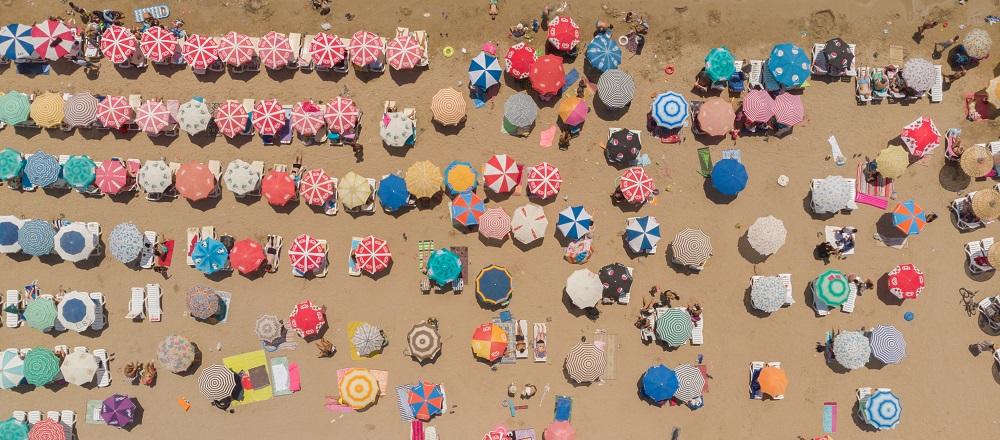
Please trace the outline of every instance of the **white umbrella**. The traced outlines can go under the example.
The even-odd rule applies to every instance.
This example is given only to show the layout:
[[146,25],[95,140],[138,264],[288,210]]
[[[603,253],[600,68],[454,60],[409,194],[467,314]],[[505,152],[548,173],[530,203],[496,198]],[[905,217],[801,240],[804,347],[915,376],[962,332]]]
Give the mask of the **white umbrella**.
[[850,370],[854,370],[860,368],[866,364],[871,356],[870,340],[861,332],[857,331],[843,331],[833,339],[833,353],[836,360],[844,367]]
[[783,282],[781,278],[776,276],[766,276],[754,280],[752,284],[750,296],[752,305],[756,309],[766,313],[772,313],[780,309],[786,303],[786,290]]
[[228,164],[223,176],[223,180],[229,190],[238,195],[245,195],[256,189],[260,182],[262,176],[258,171],[253,169],[250,164],[240,159],[236,159]]
[[96,316],[96,309],[94,301],[85,293],[76,291],[72,291],[64,295],[63,299],[59,303],[57,309],[57,318],[60,324],[65,328],[79,333],[88,329],[95,320]]
[[60,370],[64,379],[69,383],[82,386],[92,381],[98,368],[98,363],[96,357],[90,353],[85,351],[81,352],[75,351],[65,356],[63,361]]
[[138,175],[138,181],[143,190],[149,193],[162,193],[173,183],[173,172],[164,160],[148,160],[140,169]]
[[597,274],[588,269],[579,269],[574,272],[567,278],[565,290],[574,305],[580,308],[594,307],[602,297],[603,289],[603,285]]
[[758,218],[747,230],[747,239],[752,248],[763,256],[774,254],[785,244],[787,232],[783,223],[781,220],[769,215],[770,216]]
[[94,233],[88,230],[85,224],[80,222],[75,222],[60,227],[54,238],[56,253],[64,260],[70,262],[77,262],[82,261],[88,258],[94,250],[96,246],[96,238]]
[[548,225],[548,221],[543,210],[540,206],[532,204],[526,204],[516,209],[513,214],[511,220],[511,228],[514,238],[522,243],[527,244],[544,237]]
[[176,118],[179,128],[192,135],[199,133],[207,129],[212,117],[212,113],[208,107],[203,101],[193,99],[180,105],[178,109]]
[[834,213],[844,209],[849,208],[853,204],[852,195],[854,189],[851,182],[840,176],[829,176],[817,182],[812,191],[812,207],[815,213]]

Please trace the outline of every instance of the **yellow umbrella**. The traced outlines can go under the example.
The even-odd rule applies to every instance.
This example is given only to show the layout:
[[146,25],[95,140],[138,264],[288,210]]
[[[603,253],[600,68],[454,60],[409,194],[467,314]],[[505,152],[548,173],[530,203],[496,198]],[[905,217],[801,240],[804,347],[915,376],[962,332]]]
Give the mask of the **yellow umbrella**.
[[340,399],[342,403],[349,406],[354,409],[358,410],[363,409],[375,403],[380,391],[380,388],[377,380],[369,370],[364,368],[349,368],[341,379],[338,386],[340,394]]
[[445,88],[437,92],[433,97],[431,103],[431,108],[434,120],[435,120],[446,126],[457,125],[466,117],[466,102],[463,95],[459,92],[452,88]]
[[405,173],[405,180],[410,193],[419,198],[428,198],[433,196],[440,191],[443,181],[443,176],[440,168],[429,161],[419,161],[410,166]]
[[991,153],[987,150],[985,145],[977,144],[966,149],[962,154],[960,161],[960,168],[968,175],[975,178],[982,177],[989,173],[994,168],[994,161]]
[[876,159],[877,168],[879,173],[883,176],[890,179],[895,179],[902,176],[909,164],[909,154],[902,146],[891,146],[880,151]]
[[338,197],[346,208],[351,209],[359,207],[365,204],[373,193],[367,179],[357,174],[352,171],[341,178],[338,184],[337,193]]
[[973,195],[971,204],[973,212],[976,216],[982,220],[992,220],[1000,217],[1000,192],[992,188],[980,190]]
[[986,89],[987,96],[988,102],[996,108],[1000,108],[1000,75],[990,81]]
[[39,126],[45,128],[51,128],[59,126],[62,122],[64,117],[64,101],[61,95],[51,92],[47,92],[35,98],[30,107],[30,117]]
[[452,161],[445,170],[445,184],[450,193],[455,194],[470,190],[474,190],[478,179],[478,175],[472,167],[471,163],[460,161]]

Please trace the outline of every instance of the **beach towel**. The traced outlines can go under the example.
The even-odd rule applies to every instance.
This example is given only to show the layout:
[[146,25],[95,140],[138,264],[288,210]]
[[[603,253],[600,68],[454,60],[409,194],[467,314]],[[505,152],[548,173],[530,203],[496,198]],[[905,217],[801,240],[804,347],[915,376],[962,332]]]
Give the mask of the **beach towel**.
[[837,421],[837,402],[824,402],[823,407],[823,428],[825,433],[836,433]]
[[514,322],[502,322],[499,318],[495,318],[491,321],[502,328],[508,334],[508,345],[507,350],[504,355],[500,360],[500,364],[512,364],[516,363],[516,355],[515,351],[516,347],[516,339],[514,336],[516,331]]
[[254,385],[254,389],[243,389],[243,399],[238,401],[234,401],[232,405],[236,406],[268,400],[273,397],[273,388],[270,383],[268,369],[269,364],[264,350],[259,350],[223,358],[223,364],[230,369],[236,372],[246,372],[251,375],[251,381]]
[[709,382],[708,365],[701,363],[694,366],[700,371],[700,372],[704,379],[704,383],[702,391],[703,395],[704,394],[709,392]]
[[604,345],[602,348],[605,354],[606,366],[605,372],[602,376],[602,379],[607,380],[612,380],[616,379],[616,367],[617,335],[607,333],[603,331],[597,331],[594,338],[595,345],[599,343]]
[[349,406],[339,403],[339,398],[332,396],[326,396],[324,405],[326,409],[334,412],[343,413],[351,413],[355,411]]
[[[364,324],[364,322],[358,321],[350,321],[346,329],[348,339],[351,339],[359,327]],[[356,361],[369,358],[364,356],[359,355],[353,343],[350,346],[350,355],[351,359]]]
[[411,407],[408,402],[408,397],[411,387],[408,385],[400,385],[395,387],[395,391],[397,396],[397,408],[400,418],[404,422],[411,422],[415,420],[415,418]]
[[700,166],[701,168],[699,172],[703,177],[708,178],[711,174],[713,166],[711,158],[711,150],[707,147],[702,147],[697,150]]
[[835,136],[831,135],[828,139],[828,143],[830,144],[831,148],[831,155],[834,159],[837,166],[842,166],[846,160],[844,155]]
[[879,175],[873,184],[866,180],[864,175],[865,163],[861,161],[858,165],[856,173],[856,191],[855,202],[860,203],[886,210],[889,203],[889,198],[893,192],[893,184],[891,179],[887,179]]
[[301,390],[300,372],[298,364],[293,362],[289,364],[289,389],[294,392],[297,392]]
[[273,394],[279,396],[293,394],[290,385],[290,371],[287,357],[275,357],[270,360],[271,368],[271,381],[273,388]]
[[580,75],[576,68],[572,68],[570,71],[565,74],[565,79],[564,84],[561,90],[561,93],[566,93],[566,91],[577,86],[578,82],[580,79]]
[[727,149],[722,151],[722,159],[733,159],[737,161],[737,162],[741,162],[741,158],[742,158],[740,149]]
[[540,131],[540,135],[539,146],[547,148],[551,147],[554,140],[557,132],[557,128],[555,125],[551,125],[550,127],[544,130]]
[[554,412],[554,417],[555,421],[571,421],[572,402],[572,398],[565,396],[556,396]]

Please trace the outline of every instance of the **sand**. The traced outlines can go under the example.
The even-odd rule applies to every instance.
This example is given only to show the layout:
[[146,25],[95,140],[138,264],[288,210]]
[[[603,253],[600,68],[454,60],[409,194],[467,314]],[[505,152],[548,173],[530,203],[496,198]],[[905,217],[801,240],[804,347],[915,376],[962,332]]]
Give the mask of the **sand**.
[[[82,269],[66,263],[0,258],[0,278],[8,289],[37,278],[43,290],[70,289],[104,292],[108,299],[109,326],[97,339],[70,333],[53,337],[28,328],[0,331],[5,346],[80,345],[116,352],[111,388],[40,389],[2,398],[0,415],[12,410],[77,410],[79,438],[293,437],[405,438],[410,427],[397,419],[395,399],[391,394],[363,413],[340,415],[323,409],[324,396],[336,394],[336,369],[354,367],[390,369],[390,387],[423,379],[446,384],[455,412],[432,421],[443,439],[477,438],[497,424],[540,431],[552,420],[553,394],[574,396],[573,424],[582,438],[665,438],[673,426],[682,428],[682,438],[793,438],[820,435],[823,401],[840,403],[838,439],[871,437],[851,416],[858,386],[891,387],[904,404],[902,424],[879,438],[968,437],[1000,433],[995,414],[1000,377],[989,356],[971,357],[967,345],[986,337],[959,304],[959,286],[991,294],[992,274],[971,279],[965,272],[964,242],[991,236],[989,228],[961,234],[948,222],[946,205],[958,192],[986,188],[993,182],[956,178],[940,153],[910,168],[895,186],[900,199],[912,198],[943,217],[899,250],[882,247],[870,239],[885,212],[866,206],[831,219],[812,217],[808,211],[808,179],[833,174],[853,177],[856,155],[873,156],[919,115],[931,116],[939,128],[962,127],[967,144],[996,140],[997,122],[968,123],[962,119],[961,95],[982,88],[996,72],[993,58],[953,85],[941,104],[855,106],[853,83],[814,81],[803,95],[810,122],[784,139],[745,138],[735,141],[752,176],[748,188],[728,204],[711,201],[698,171],[697,142],[691,136],[679,145],[644,143],[653,163],[648,169],[663,194],[638,212],[658,216],[666,237],[657,256],[628,260],[620,236],[627,213],[607,201],[618,172],[603,163],[600,146],[610,126],[643,128],[649,95],[664,90],[688,91],[707,49],[725,43],[741,58],[765,58],[772,43],[789,40],[805,47],[836,35],[858,44],[860,63],[886,62],[889,44],[903,45],[909,55],[929,57],[932,42],[951,38],[962,23],[983,27],[982,16],[997,11],[997,1],[950,2],[852,1],[840,3],[756,1],[654,3],[621,0],[610,7],[649,12],[652,29],[644,55],[624,61],[639,85],[633,109],[616,121],[592,115],[569,151],[539,148],[537,135],[517,139],[498,133],[503,101],[514,89],[504,86],[495,105],[470,112],[467,124],[456,134],[441,134],[430,125],[429,98],[439,87],[465,87],[467,62],[485,39],[499,39],[505,51],[507,25],[538,14],[540,2],[503,2],[496,22],[488,20],[485,2],[334,2],[334,14],[321,18],[303,1],[170,1],[175,16],[185,19],[189,30],[220,34],[232,29],[256,36],[269,30],[315,32],[325,20],[341,35],[363,28],[388,35],[399,25],[428,30],[433,53],[430,70],[361,80],[353,71],[343,77],[263,72],[251,77],[197,78],[186,69],[171,74],[118,72],[107,63],[95,79],[60,63],[53,75],[30,78],[1,70],[3,89],[102,92],[182,99],[197,95],[212,101],[230,98],[329,99],[348,88],[365,112],[365,161],[356,164],[347,147],[262,146],[257,139],[235,146],[222,139],[200,146],[183,134],[173,140],[78,133],[0,131],[0,144],[28,152],[41,148],[56,154],[227,161],[237,158],[289,164],[300,149],[307,164],[341,176],[351,169],[372,178],[427,158],[442,166],[454,158],[481,163],[494,153],[506,152],[527,165],[547,159],[561,168],[565,182],[558,200],[544,206],[549,217],[570,204],[584,203],[596,218],[595,255],[585,268],[621,261],[636,268],[636,293],[656,283],[704,306],[706,345],[669,350],[640,344],[633,323],[641,303],[638,293],[630,306],[605,306],[595,322],[566,308],[561,293],[565,277],[579,267],[564,262],[554,234],[526,253],[510,242],[498,247],[483,245],[476,234],[463,234],[451,226],[445,204],[399,216],[327,217],[303,206],[279,214],[265,202],[241,203],[226,192],[216,206],[136,199],[125,203],[79,196],[0,191],[1,212],[44,219],[63,214],[72,219],[101,222],[107,230],[125,220],[181,240],[186,227],[208,225],[238,238],[311,233],[330,242],[332,270],[326,279],[293,278],[284,260],[281,272],[252,280],[239,275],[211,281],[176,258],[172,277],[166,280],[151,271],[135,272],[107,257],[97,267]],[[258,349],[252,323],[262,312],[284,316],[303,298],[327,305],[330,327],[325,336],[341,349],[333,359],[317,359],[310,344],[281,354],[301,365],[303,392],[238,408],[233,416],[214,409],[197,392],[196,377],[161,372],[155,388],[125,384],[120,369],[127,361],[152,359],[157,341],[169,334],[187,335],[203,349],[201,364],[217,363],[225,356]],[[473,328],[497,314],[477,306],[473,294],[420,294],[415,247],[420,238],[469,247],[472,274],[490,263],[506,265],[514,275],[515,291],[511,309],[517,318],[549,323],[550,364],[503,365],[496,371],[472,359],[467,345]],[[857,226],[860,230],[857,255],[828,266],[878,279],[898,263],[913,262],[927,274],[927,288],[920,300],[886,304],[886,292],[864,294],[853,313],[815,318],[805,284],[825,267],[810,254],[825,224]],[[908,339],[908,358],[900,365],[843,373],[833,370],[813,348],[827,330],[869,328],[880,323],[897,325]],[[639,399],[636,382],[647,366],[695,362],[702,353],[712,378],[703,409],[652,406]],[[563,376],[562,361],[570,345],[598,329],[618,335],[616,380],[576,387]],[[379,143],[375,119],[385,98],[419,109],[418,146],[403,157],[389,154]],[[374,234],[387,239],[396,259],[390,274],[377,279],[348,277],[345,271],[350,236]],[[792,273],[797,304],[763,319],[750,314],[745,304],[750,275]],[[81,422],[87,399],[102,399],[115,391],[135,396],[144,409],[141,423],[129,433]],[[684,227],[699,227],[710,235],[716,252],[701,274],[685,275],[666,263],[668,238]],[[755,218],[772,214],[783,220],[789,232],[787,245],[763,263],[751,264],[738,250],[738,241]],[[212,327],[185,317],[184,292],[198,282],[234,293],[230,322]],[[791,383],[783,402],[747,400],[747,364],[754,360],[783,362]],[[403,354],[408,327],[431,315],[440,319],[445,351],[438,362],[422,367]],[[392,341],[383,355],[371,360],[351,361],[346,326],[355,319],[382,325]],[[129,287],[159,281],[165,293],[163,323],[125,321]],[[5,1],[4,21],[33,22],[62,10],[61,1]],[[547,397],[535,396],[514,419],[501,404],[509,382],[551,386]],[[587,32],[602,12],[599,0],[575,1],[568,11]],[[910,35],[928,13],[945,18],[950,27],[932,29],[920,45]],[[828,135],[836,135],[850,162],[840,169],[828,158]],[[548,105],[540,112],[539,129],[555,121],[556,111]],[[495,203],[509,210],[528,201],[521,195]],[[444,45],[470,49],[449,59],[439,55]],[[183,395],[194,405],[186,414],[174,402]],[[130,2],[108,1],[104,4],[128,11]],[[734,141],[711,146],[715,158]],[[675,64],[678,73],[664,79],[666,63]],[[775,185],[779,174],[790,176],[789,187]],[[906,310],[917,315],[911,323],[901,319]]]

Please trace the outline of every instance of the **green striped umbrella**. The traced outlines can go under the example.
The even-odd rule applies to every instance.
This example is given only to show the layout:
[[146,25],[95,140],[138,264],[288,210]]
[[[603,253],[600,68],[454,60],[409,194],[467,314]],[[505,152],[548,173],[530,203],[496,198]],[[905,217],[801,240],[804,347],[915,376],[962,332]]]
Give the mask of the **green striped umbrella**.
[[44,386],[54,380],[60,371],[60,359],[50,350],[43,347],[35,347],[30,350],[25,357],[24,364],[24,372],[25,378],[29,384],[37,386]]
[[850,284],[848,278],[840,271],[831,269],[822,273],[815,281],[813,286],[815,295],[826,304],[831,307],[839,306],[847,301],[850,291]]
[[12,417],[0,423],[0,440],[24,440],[28,439],[28,425],[17,421]]
[[23,169],[24,163],[25,162],[21,153],[10,148],[4,148],[0,153],[0,179],[11,179],[18,176]]
[[711,50],[705,59],[705,69],[706,73],[713,82],[717,81],[726,80],[735,72],[734,59],[733,54],[725,47],[718,47]]
[[26,305],[24,312],[24,317],[28,325],[39,330],[43,331],[54,326],[57,315],[57,310],[53,301],[48,298],[37,298]]
[[64,180],[71,186],[77,188],[86,188],[93,184],[95,177],[96,164],[87,155],[74,155],[69,158],[63,166],[62,172]]
[[0,96],[0,120],[9,124],[18,124],[27,120],[30,110],[30,103],[27,95],[16,91],[12,91],[4,95]]
[[673,308],[667,310],[658,316],[655,322],[655,330],[658,338],[673,347],[678,347],[685,344],[691,337],[693,326],[690,314],[686,310],[682,309]]

